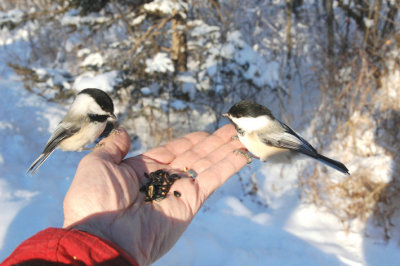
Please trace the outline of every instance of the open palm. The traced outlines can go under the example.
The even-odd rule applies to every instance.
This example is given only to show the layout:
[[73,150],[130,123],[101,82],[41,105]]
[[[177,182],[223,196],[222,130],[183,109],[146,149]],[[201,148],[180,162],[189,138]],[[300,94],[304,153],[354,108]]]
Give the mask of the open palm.
[[[210,135],[205,132],[195,132],[134,157],[123,159],[127,154],[130,144],[130,139],[125,130],[121,129],[102,141],[102,145],[81,160],[73,181],[64,201],[64,227],[81,229],[108,239],[127,251],[141,265],[150,264],[166,253],[176,242],[185,230],[206,199],[231,176],[243,167],[247,161],[243,156],[239,156],[232,151],[244,147],[237,141],[230,138],[237,133],[232,125],[226,125]],[[160,201],[144,202],[145,195],[138,190],[149,180],[143,175],[159,169],[179,174],[182,178],[177,180],[172,186],[166,199]],[[195,170],[198,175],[195,180],[182,171],[186,168]],[[182,197],[175,197],[172,191],[179,191]]]

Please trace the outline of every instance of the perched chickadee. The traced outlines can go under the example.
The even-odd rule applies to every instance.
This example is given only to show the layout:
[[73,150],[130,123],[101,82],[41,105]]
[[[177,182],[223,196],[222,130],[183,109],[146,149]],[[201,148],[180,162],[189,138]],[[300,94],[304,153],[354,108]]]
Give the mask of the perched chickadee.
[[344,164],[338,161],[326,157],[320,154],[305,140],[296,133],[288,126],[274,117],[269,109],[263,106],[247,100],[242,100],[231,107],[227,114],[222,115],[228,117],[234,125],[238,134],[238,138],[247,149],[251,153],[262,161],[269,159],[280,161],[284,156],[296,153],[301,153],[311,157],[345,174],[349,174],[348,170]]
[[49,139],[41,155],[32,163],[27,172],[34,174],[37,170],[45,161],[57,147],[58,147],[65,151],[81,151],[86,145],[95,141],[105,129],[108,120],[115,120],[113,100],[103,91],[98,89],[89,88],[81,91],[77,96],[71,105],[67,113],[63,119],[58,125]]

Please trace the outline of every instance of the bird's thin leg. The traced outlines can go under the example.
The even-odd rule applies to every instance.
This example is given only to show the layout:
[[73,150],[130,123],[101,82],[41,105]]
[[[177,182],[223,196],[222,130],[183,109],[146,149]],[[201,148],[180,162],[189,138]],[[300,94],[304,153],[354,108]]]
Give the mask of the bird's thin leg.
[[239,139],[238,135],[235,135],[230,138],[233,140],[239,140]]
[[98,142],[93,149],[100,147],[102,147],[104,144],[105,143],[99,142]]
[[99,142],[93,147],[84,147],[80,150],[90,151],[94,151],[93,150],[99,147],[101,147],[105,144],[103,143]]
[[117,129],[119,128],[116,128],[116,124],[114,122],[114,127],[111,131],[109,135],[115,134],[119,134],[121,132]]
[[253,158],[258,158],[248,152],[247,150],[239,149],[236,150],[234,150],[234,153],[244,156],[247,160],[247,164],[250,164],[252,162]]

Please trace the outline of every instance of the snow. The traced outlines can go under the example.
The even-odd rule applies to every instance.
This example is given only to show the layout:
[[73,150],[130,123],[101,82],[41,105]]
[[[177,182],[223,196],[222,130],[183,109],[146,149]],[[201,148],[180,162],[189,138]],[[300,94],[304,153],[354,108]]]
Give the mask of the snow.
[[132,22],[131,20],[130,25],[134,26],[140,24],[145,20],[146,16],[147,15],[143,14],[141,15],[140,15],[132,19]]
[[70,89],[71,85],[70,86],[71,74],[66,71],[58,69],[37,68],[33,68],[32,70],[36,73],[39,79],[43,79],[46,80],[44,86],[48,88],[51,88],[57,85],[62,85],[65,89]]
[[97,74],[93,72],[86,72],[81,75],[77,77],[73,85],[73,87],[76,91],[80,91],[87,88],[95,88],[100,89],[106,92],[110,92],[113,90],[115,83],[116,85],[118,75],[118,71],[112,71],[104,73],[100,74]]
[[0,79],[0,89],[1,93],[0,102],[0,127],[0,153],[2,159],[0,163],[0,209],[2,214],[0,220],[0,260],[4,259],[23,239],[47,226],[61,226],[63,221],[62,210],[62,200],[72,179],[76,166],[83,154],[75,153],[63,153],[56,151],[45,164],[46,168],[39,169],[38,175],[32,177],[25,174],[27,168],[34,159],[39,155],[51,132],[60,120],[65,112],[66,108],[56,104],[48,102],[43,98],[29,93],[24,89],[22,83],[11,73],[6,79],[4,74]]
[[241,33],[239,31],[235,31],[228,34],[228,42],[222,46],[221,52],[221,56],[228,59],[232,59],[240,65],[244,67],[244,74],[246,78],[253,81],[258,87],[271,86],[278,84],[279,78],[279,70],[280,64],[274,61],[266,62],[264,60],[253,48],[243,41]]
[[[94,54],[89,54],[83,61],[80,65],[81,67],[90,66],[95,66],[99,67],[103,65],[104,64],[104,60],[102,55],[99,53],[92,53]],[[81,50],[80,50],[81,52],[83,51]]]
[[175,110],[185,110],[183,109],[187,108],[187,104],[181,100],[176,99],[171,103],[171,107]]
[[77,52],[77,56],[79,57],[83,57],[86,56],[90,54],[90,49],[86,48],[81,48],[83,49],[79,49]]
[[[0,46],[3,46],[12,44],[19,40],[22,40],[27,41],[29,38],[29,32],[25,29],[17,29],[13,35],[11,36],[10,36],[6,33],[9,36],[1,36],[0,41]],[[2,31],[1,33],[3,33]]]
[[183,92],[188,94],[190,99],[193,99],[196,93],[196,82],[195,78],[189,75],[181,75],[177,77],[178,82],[179,81],[182,82],[182,92]]
[[143,95],[150,95],[151,93],[151,89],[147,87],[144,87],[140,89]]
[[[241,198],[237,196],[227,195],[226,188],[219,191],[209,199],[205,207],[197,216],[172,251],[154,265],[333,265],[346,264],[357,265],[360,261],[359,255],[363,253],[360,245],[357,254],[352,254],[350,249],[354,240],[344,236],[335,217],[315,208],[299,204],[296,193],[293,188],[267,207],[252,202],[250,197]],[[235,176],[224,186],[231,187],[235,181]],[[331,238],[338,233],[339,237]],[[350,260],[346,261],[349,252]]]
[[67,15],[62,18],[61,22],[63,25],[67,25],[80,26],[80,24],[88,24],[105,23],[109,21],[109,18],[105,17],[97,16],[88,16],[82,17],[77,15],[75,16],[73,15],[69,16]]
[[12,10],[10,10],[6,12],[1,12],[0,10],[0,26],[5,23],[9,22],[15,24],[17,24],[21,22],[24,16],[24,12],[20,10],[16,9]]
[[145,11],[152,12],[159,12],[163,14],[171,14],[175,11],[180,13],[179,14],[184,18],[186,18],[186,10],[188,10],[188,4],[183,1],[178,0],[174,1],[166,0],[155,0],[149,3],[148,3],[143,6]]
[[189,26],[191,27],[195,27],[190,31],[191,36],[196,37],[200,37],[205,35],[209,35],[211,33],[219,35],[219,27],[215,26],[211,26],[206,24],[201,20],[192,20],[194,21],[190,21]]
[[[290,216],[286,222],[285,227],[287,231],[305,240],[313,246],[317,247],[326,254],[335,254],[340,261],[345,264],[360,265],[366,264],[362,255],[363,253],[363,237],[357,232],[350,232],[346,234],[342,229],[342,224],[338,222],[336,217],[328,213],[321,217],[321,211],[314,206],[299,206]],[[330,242],[343,243],[340,245],[332,245],[326,242],[328,238]]]
[[[386,88],[384,88],[387,96],[389,97],[391,101],[397,101],[397,103],[400,103],[400,93],[398,89],[398,84],[400,84],[400,72],[399,68],[392,67],[395,68],[390,72],[385,80]],[[395,65],[394,62],[393,65]]]
[[168,54],[164,53],[158,53],[151,59],[146,59],[146,67],[145,71],[148,73],[159,72],[164,73],[169,72],[173,72],[174,68],[172,60],[168,57]]
[[374,20],[372,19],[364,18],[364,23],[367,28],[369,28],[373,26],[374,24]]

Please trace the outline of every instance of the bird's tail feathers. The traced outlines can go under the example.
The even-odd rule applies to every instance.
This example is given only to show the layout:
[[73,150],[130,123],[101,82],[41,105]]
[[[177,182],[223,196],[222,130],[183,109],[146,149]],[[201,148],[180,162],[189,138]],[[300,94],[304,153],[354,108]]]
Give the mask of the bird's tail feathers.
[[49,156],[53,153],[54,149],[51,151],[46,153],[42,153],[32,164],[29,168],[26,173],[27,175],[30,172],[31,175],[35,174],[39,167],[46,161]]
[[322,155],[318,154],[317,160],[335,169],[347,175],[350,175],[349,171],[346,166],[342,163],[338,161],[331,159]]

